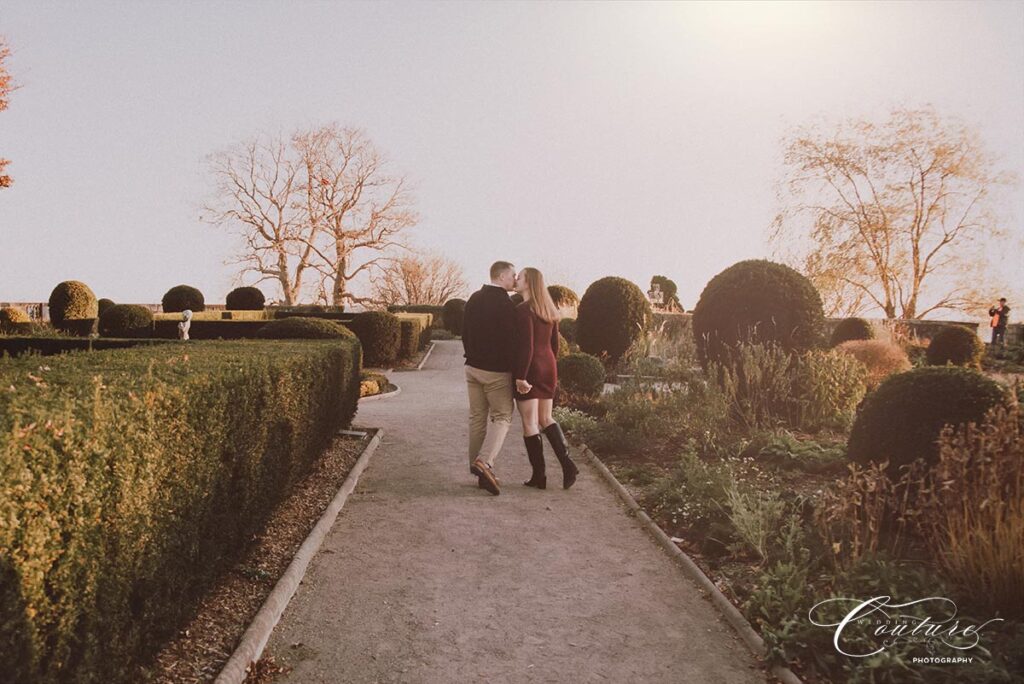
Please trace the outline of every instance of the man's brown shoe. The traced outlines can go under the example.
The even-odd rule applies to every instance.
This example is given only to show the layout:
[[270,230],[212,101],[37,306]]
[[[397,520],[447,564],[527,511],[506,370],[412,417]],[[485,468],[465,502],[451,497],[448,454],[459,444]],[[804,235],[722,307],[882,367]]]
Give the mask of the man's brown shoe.
[[478,476],[478,485],[485,489],[494,495],[499,495],[500,491],[498,483],[490,467],[479,459],[476,459],[471,467],[471,471]]

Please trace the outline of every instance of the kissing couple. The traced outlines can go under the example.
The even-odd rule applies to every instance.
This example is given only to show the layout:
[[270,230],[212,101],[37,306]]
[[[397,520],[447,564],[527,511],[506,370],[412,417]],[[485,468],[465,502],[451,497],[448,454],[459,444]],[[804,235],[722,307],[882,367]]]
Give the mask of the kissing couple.
[[[562,468],[563,488],[568,489],[575,481],[578,469],[570,458],[567,440],[552,416],[553,401],[557,383],[558,322],[560,317],[539,270],[527,267],[517,274],[513,264],[499,260],[490,267],[490,282],[471,295],[465,307],[462,336],[469,403],[469,450],[470,472],[477,477],[479,486],[494,495],[500,494],[500,483],[493,470],[494,460],[501,448],[512,421],[514,401],[522,421],[524,442],[533,474],[524,485],[545,490],[546,482],[542,432],[549,442]],[[510,296],[511,291],[517,293],[523,300],[516,305]]]

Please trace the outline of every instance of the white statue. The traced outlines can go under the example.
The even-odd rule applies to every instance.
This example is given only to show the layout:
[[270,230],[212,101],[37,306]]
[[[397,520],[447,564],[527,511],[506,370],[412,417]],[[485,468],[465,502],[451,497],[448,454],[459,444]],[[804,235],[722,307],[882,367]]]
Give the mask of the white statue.
[[189,332],[192,316],[193,315],[191,310],[185,309],[187,310],[182,311],[182,320],[178,325],[178,335],[181,340],[189,340]]

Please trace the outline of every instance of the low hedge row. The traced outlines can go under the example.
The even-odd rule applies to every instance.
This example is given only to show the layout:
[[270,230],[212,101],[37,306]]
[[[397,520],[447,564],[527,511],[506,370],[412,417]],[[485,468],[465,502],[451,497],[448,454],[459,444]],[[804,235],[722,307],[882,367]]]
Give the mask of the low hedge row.
[[[189,336],[191,340],[239,340],[256,338],[260,329],[265,325],[267,321],[205,320],[193,320],[190,325]],[[172,320],[159,320],[154,322],[153,336],[162,339],[178,339],[178,321]]]
[[69,352],[84,351],[100,351],[122,349],[140,346],[166,345],[172,343],[168,340],[156,339],[143,339],[99,338],[95,339],[81,338],[57,337],[7,336],[0,338],[0,358],[6,354],[10,356],[18,356],[28,353],[46,356],[51,356]]
[[387,307],[387,311],[391,313],[408,313],[427,314],[431,316],[430,323],[430,327],[440,328],[444,328],[443,315],[443,306],[437,305],[392,305]]
[[138,682],[137,668],[188,620],[202,594],[233,560],[340,429],[349,425],[356,411],[359,389],[359,344],[353,339],[306,341],[193,343],[54,357],[43,365],[33,357],[0,360],[0,533],[0,670],[5,681],[58,682]]

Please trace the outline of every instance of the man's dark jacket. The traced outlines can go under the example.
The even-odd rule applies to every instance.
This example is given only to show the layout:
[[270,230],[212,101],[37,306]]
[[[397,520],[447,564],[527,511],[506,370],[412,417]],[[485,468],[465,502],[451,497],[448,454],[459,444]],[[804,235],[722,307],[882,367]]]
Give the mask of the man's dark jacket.
[[513,355],[514,306],[508,294],[502,287],[491,285],[484,285],[468,299],[464,312],[462,339],[467,365],[483,370],[497,372],[511,372]]

